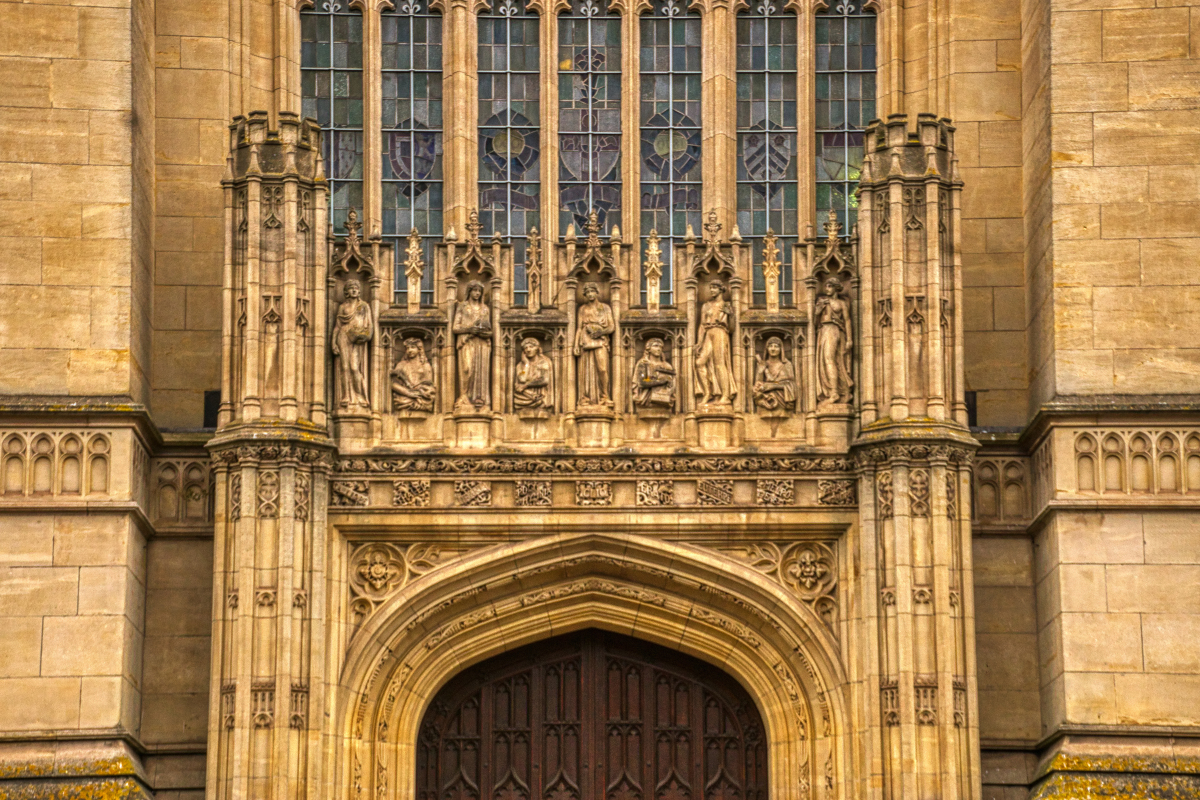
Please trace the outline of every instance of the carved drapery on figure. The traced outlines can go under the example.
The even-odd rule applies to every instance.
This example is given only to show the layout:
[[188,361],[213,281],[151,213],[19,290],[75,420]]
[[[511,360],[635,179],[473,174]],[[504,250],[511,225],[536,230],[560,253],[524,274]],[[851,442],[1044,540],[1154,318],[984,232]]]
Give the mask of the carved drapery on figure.
[[822,295],[816,300],[817,358],[817,372],[818,400],[823,403],[841,404],[851,402],[853,384],[851,363],[853,335],[850,304],[844,295],[841,281],[831,277],[822,288]]
[[579,309],[574,351],[577,359],[578,405],[582,407],[613,407],[610,387],[610,339],[615,330],[615,321],[611,307],[600,299],[599,289],[594,283],[584,285],[582,292],[585,302]]
[[541,418],[549,415],[554,409],[554,367],[550,359],[543,354],[541,341],[532,337],[526,337],[521,344],[521,359],[516,368],[513,383],[513,404],[519,415],[525,417]]
[[484,285],[477,281],[470,281],[467,286],[465,299],[456,306],[453,328],[456,340],[459,393],[455,406],[456,411],[470,413],[491,409],[491,375],[492,327],[491,310],[484,296]]
[[711,297],[701,306],[699,322],[698,346],[696,355],[697,389],[701,405],[713,402],[722,405],[730,405],[738,392],[733,370],[731,336],[733,306],[725,297],[725,286],[719,281],[713,281],[706,287]]
[[407,338],[402,343],[402,356],[391,372],[392,384],[393,410],[400,413],[409,412],[425,413],[434,411],[434,399],[436,395],[434,372],[428,360],[424,344],[419,338]]
[[633,405],[640,415],[667,415],[674,409],[676,396],[676,370],[666,359],[664,353],[664,343],[661,338],[653,337],[646,341],[644,353],[635,366],[633,374],[632,401]]
[[337,309],[330,344],[334,362],[335,390],[338,409],[364,409],[370,407],[368,384],[369,348],[373,335],[374,324],[370,306],[362,298],[362,285],[358,280],[350,279],[344,285],[344,299]]
[[764,355],[756,355],[757,363],[752,391],[756,409],[761,416],[770,417],[785,417],[794,409],[796,398],[796,377],[793,363],[785,356],[782,338],[774,336],[768,339],[764,347]]

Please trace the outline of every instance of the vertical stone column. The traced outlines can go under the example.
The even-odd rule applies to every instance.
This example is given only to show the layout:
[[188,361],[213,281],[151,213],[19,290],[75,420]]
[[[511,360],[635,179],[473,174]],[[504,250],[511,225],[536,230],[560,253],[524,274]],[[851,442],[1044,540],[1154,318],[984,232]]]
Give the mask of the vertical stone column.
[[731,232],[736,221],[737,204],[736,193],[736,169],[737,145],[736,122],[737,79],[736,70],[736,5],[728,0],[695,0],[693,6],[701,9],[701,41],[706,44],[702,53],[701,116],[702,138],[702,210],[716,210],[718,223]]
[[212,797],[315,797],[320,780],[319,729],[309,710],[322,708],[324,653],[324,515],[328,496],[326,474],[332,448],[325,430],[326,196],[318,127],[281,112],[278,129],[271,129],[266,111],[234,120],[225,186],[227,210],[220,429],[209,445],[215,464],[214,597],[207,784]]
[[443,53],[444,129],[444,229],[464,230],[470,210],[478,206],[478,138],[477,11],[485,5],[479,0],[438,0],[430,6],[443,12],[444,18]]
[[952,126],[929,115],[920,115],[913,135],[903,114],[868,128],[860,211],[859,404],[863,425],[855,447],[861,472],[859,557],[863,566],[863,629],[869,643],[862,678],[871,734],[865,742],[864,762],[880,773],[861,778],[882,785],[881,798],[978,798],[980,789],[975,691],[974,634],[970,531],[970,461],[976,446],[962,418],[960,273],[955,202],[962,185],[956,180]]

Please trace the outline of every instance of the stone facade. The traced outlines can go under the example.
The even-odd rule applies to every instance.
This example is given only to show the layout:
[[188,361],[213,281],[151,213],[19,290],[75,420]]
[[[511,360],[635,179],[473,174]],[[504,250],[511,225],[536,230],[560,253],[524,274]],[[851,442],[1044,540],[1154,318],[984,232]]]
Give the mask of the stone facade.
[[[396,243],[380,238],[381,189],[369,179],[352,223],[334,231],[321,128],[302,118],[300,9],[290,2],[0,2],[0,294],[0,797],[413,798],[417,729],[437,690],[470,664],[561,633],[597,627],[686,652],[728,672],[755,699],[769,738],[771,800],[1193,796],[1200,792],[1200,346],[1194,339],[1200,247],[1199,8],[1136,0],[964,0],[948,5],[877,1],[877,116],[866,132],[855,230],[818,216],[811,181],[816,156],[802,123],[797,244],[756,251],[737,222],[736,5],[701,1],[703,224],[653,256],[641,250],[640,220],[559,230],[552,212],[535,254],[524,258],[531,296],[516,304],[516,245],[478,224],[477,19],[486,4],[444,3],[444,235]],[[553,132],[558,5],[529,4],[542,25],[545,131]],[[639,5],[620,3],[623,96],[638,97]],[[802,110],[813,103],[814,4],[795,3]],[[358,3],[368,69],[379,69],[382,3]],[[628,132],[620,183],[627,210],[638,207],[637,137]],[[788,262],[792,283],[755,294],[755,267],[774,279]],[[376,130],[363,153],[367,177],[382,170]],[[543,168],[542,207],[556,209],[555,170]],[[368,81],[364,113],[377,118],[383,100]],[[625,103],[624,127],[637,130],[636,103]]]

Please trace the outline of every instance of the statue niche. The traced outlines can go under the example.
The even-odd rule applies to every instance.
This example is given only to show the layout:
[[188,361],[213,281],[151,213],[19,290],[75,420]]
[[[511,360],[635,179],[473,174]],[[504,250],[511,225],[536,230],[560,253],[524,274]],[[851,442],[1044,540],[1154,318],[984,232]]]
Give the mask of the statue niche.
[[554,366],[550,358],[544,354],[542,342],[533,336],[528,336],[522,340],[520,347],[520,356],[514,372],[513,385],[513,407],[521,419],[544,419],[554,412]]
[[653,336],[645,340],[642,356],[635,364],[632,377],[631,398],[632,406],[639,418],[651,421],[651,438],[660,438],[663,422],[674,413],[676,406],[677,371],[664,354],[666,349],[663,338]]
[[369,346],[373,338],[374,322],[371,308],[362,297],[362,283],[356,279],[348,279],[343,286],[343,300],[337,308],[331,339],[331,349],[334,367],[336,407],[343,410],[355,411],[370,410],[368,383]]
[[842,404],[851,402],[853,382],[851,375],[852,343],[853,337],[850,303],[844,292],[841,281],[831,276],[822,288],[822,293],[815,302],[815,321],[817,328],[816,355],[818,402],[824,404]]
[[493,330],[491,309],[486,299],[483,282],[471,280],[466,285],[464,298],[456,305],[453,322],[457,360],[458,394],[455,404],[455,412],[471,414],[483,412],[491,409],[491,371]]
[[581,409],[596,408],[608,410],[613,407],[611,388],[611,339],[616,329],[615,320],[611,306],[601,300],[598,286],[594,282],[584,283],[581,292],[584,301],[577,313],[577,324],[574,345],[574,354],[577,360],[577,407]]
[[705,288],[709,298],[700,306],[695,362],[697,382],[697,394],[700,398],[700,405],[730,406],[738,391],[733,372],[731,327],[733,322],[733,305],[725,298],[725,288],[720,280],[712,280]]
[[390,373],[393,411],[402,416],[422,416],[433,411],[436,395],[435,374],[428,357],[425,344],[421,339],[411,337],[403,340],[401,344],[401,356]]
[[761,353],[755,353],[756,364],[751,392],[756,412],[770,423],[772,439],[776,436],[781,422],[795,412],[797,397],[797,384],[794,364],[786,354],[782,337],[773,335],[767,338]]

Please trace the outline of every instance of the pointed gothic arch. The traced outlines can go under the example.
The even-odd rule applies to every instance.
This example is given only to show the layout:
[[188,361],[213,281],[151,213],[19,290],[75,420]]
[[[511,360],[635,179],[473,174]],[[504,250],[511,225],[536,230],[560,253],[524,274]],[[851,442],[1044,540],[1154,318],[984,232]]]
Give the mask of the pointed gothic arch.
[[767,731],[770,765],[768,796],[773,800],[804,800],[848,797],[851,747],[848,684],[835,641],[816,615],[752,570],[693,547],[635,535],[589,534],[545,537],[482,549],[417,579],[368,617],[349,643],[347,659],[329,710],[340,742],[331,751],[330,773],[339,790],[334,796],[353,796],[358,787],[379,799],[413,799],[417,734],[428,706],[441,687],[470,665],[543,639],[588,628],[618,633],[679,651],[719,667],[735,679],[757,703]]

